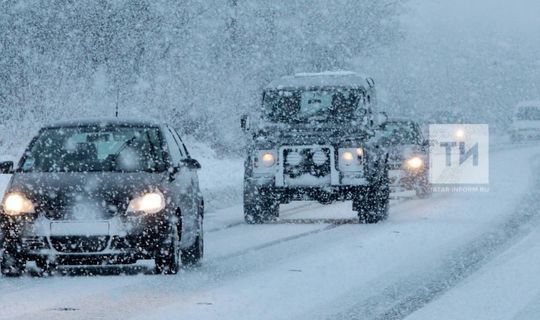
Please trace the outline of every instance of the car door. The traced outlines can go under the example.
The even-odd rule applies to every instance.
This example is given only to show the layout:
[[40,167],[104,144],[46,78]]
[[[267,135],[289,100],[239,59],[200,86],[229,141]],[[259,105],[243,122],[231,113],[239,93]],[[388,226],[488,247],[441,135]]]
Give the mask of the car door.
[[[182,160],[184,156],[179,147],[169,127],[165,126],[163,129],[163,134],[165,138],[167,146],[167,150],[170,156],[172,166],[176,169],[172,178],[173,178],[170,184],[171,191],[173,194],[171,195],[180,206],[186,206],[186,199],[190,202],[189,196],[192,191],[192,181],[191,174],[183,164]],[[185,207],[180,209],[186,209]]]
[[164,134],[167,141],[168,148],[173,164],[177,168],[174,179],[171,183],[171,189],[181,208],[182,222],[181,247],[186,247],[192,244],[197,234],[198,226],[198,218],[197,193],[194,192],[193,185],[193,170],[187,166],[181,161],[187,157],[184,150],[177,144],[178,137],[174,136],[173,131],[169,126],[165,126],[165,130]]

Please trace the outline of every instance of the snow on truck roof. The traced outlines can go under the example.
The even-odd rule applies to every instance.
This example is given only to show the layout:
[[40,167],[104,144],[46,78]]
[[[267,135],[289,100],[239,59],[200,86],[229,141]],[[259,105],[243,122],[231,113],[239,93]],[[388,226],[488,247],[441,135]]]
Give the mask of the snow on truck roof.
[[341,87],[365,89],[370,86],[368,82],[368,78],[362,76],[357,73],[349,71],[325,71],[327,72],[313,73],[300,73],[290,76],[285,76],[271,82],[264,88],[267,90],[277,89],[298,88],[332,87]]
[[120,126],[153,127],[157,127],[161,125],[161,123],[150,120],[133,119],[119,118],[86,118],[84,119],[78,119],[62,120],[50,123],[43,126],[43,128],[75,127],[97,126],[101,126],[105,127],[110,126]]

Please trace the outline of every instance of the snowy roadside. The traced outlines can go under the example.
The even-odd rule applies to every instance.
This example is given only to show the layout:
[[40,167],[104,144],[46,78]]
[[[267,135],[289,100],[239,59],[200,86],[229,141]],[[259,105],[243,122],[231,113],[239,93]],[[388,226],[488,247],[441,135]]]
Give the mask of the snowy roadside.
[[229,158],[219,157],[213,149],[202,143],[189,143],[190,152],[192,157],[196,159],[201,163],[202,169],[198,172],[200,187],[205,199],[205,211],[210,212],[235,205],[241,203],[242,199],[243,173],[244,167],[242,158]]

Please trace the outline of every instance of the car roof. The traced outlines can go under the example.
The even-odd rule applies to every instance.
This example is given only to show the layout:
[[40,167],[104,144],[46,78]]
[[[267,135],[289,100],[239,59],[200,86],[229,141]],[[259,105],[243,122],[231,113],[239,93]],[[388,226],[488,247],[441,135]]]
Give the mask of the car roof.
[[82,118],[80,119],[62,120],[50,123],[43,126],[43,128],[51,128],[74,127],[91,127],[95,126],[106,127],[112,126],[131,127],[129,126],[138,127],[160,127],[165,124],[150,120],[133,119],[121,118]]
[[367,78],[362,76],[357,73],[349,71],[325,71],[327,72],[311,73],[300,73],[290,76],[284,76],[269,83],[265,88],[265,90],[279,90],[286,89],[309,88],[332,87],[340,87],[366,90],[369,86]]

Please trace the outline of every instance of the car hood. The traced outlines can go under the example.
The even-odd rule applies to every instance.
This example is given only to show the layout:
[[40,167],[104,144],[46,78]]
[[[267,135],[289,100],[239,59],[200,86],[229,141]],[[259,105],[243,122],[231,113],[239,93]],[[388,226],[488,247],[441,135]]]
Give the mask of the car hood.
[[98,172],[96,173],[17,173],[13,176],[8,190],[12,192],[21,192],[33,202],[36,211],[41,212],[55,219],[76,219],[107,218],[119,212],[124,212],[130,199],[146,191],[158,189],[165,176],[164,174],[140,172],[135,173]]

